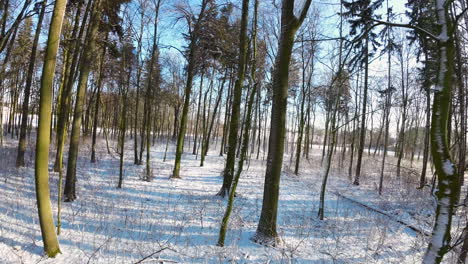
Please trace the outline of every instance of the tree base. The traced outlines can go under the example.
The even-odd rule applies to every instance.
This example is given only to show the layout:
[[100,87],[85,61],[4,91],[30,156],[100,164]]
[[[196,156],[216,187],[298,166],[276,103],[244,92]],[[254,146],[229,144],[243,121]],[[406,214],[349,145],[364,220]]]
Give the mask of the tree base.
[[50,258],[55,258],[60,252],[60,254],[62,253],[59,247],[58,246],[52,249],[49,249],[45,250],[46,255]]
[[59,172],[60,171],[58,163],[55,163],[53,167],[53,172]]
[[229,191],[227,190],[223,187],[222,187],[220,191],[215,195],[217,196],[221,196],[219,197],[224,198],[229,195]]
[[281,244],[281,240],[278,236],[274,236],[266,235],[257,231],[255,235],[250,239],[251,241],[260,245],[266,246],[269,247],[276,247],[280,245]]
[[65,202],[72,202],[77,199],[76,195],[69,195],[65,194],[64,201]]

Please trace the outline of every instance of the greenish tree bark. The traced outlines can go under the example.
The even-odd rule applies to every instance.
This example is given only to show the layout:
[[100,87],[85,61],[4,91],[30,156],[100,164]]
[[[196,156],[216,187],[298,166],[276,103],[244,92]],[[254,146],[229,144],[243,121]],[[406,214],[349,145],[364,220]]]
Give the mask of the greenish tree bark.
[[451,100],[451,91],[454,84],[453,78],[455,57],[454,34],[455,26],[448,12],[449,5],[447,0],[436,0],[437,20],[440,27],[440,33],[437,38],[438,46],[438,56],[439,60],[437,82],[434,91],[434,96],[431,126],[431,153],[438,180],[437,203],[435,222],[430,242],[423,260],[424,264],[440,263],[445,255],[450,249],[450,243],[451,237],[450,232],[453,213],[458,199],[459,185],[458,171],[451,159],[449,146],[447,138],[447,129],[449,121],[449,115]]
[[50,257],[55,257],[60,251],[60,249],[54,225],[50,198],[49,179],[48,169],[49,161],[50,131],[51,118],[52,96],[53,83],[56,64],[56,60],[60,39],[61,30],[67,2],[66,0],[56,0],[49,30],[47,45],[42,73],[40,91],[38,131],[36,145],[35,170],[35,178],[36,194],[39,217],[44,248],[45,253]]
[[65,183],[64,196],[66,202],[73,202],[76,198],[75,184],[76,182],[76,167],[78,155],[82,119],[84,108],[84,101],[86,97],[86,93],[89,75],[93,61],[93,57],[96,51],[96,38],[100,22],[101,14],[101,0],[95,0],[92,13],[88,39],[84,49],[84,53],[80,65],[80,72],[76,98],[72,128],[70,139],[70,144],[68,157],[66,179]]
[[[225,243],[225,238],[230,216],[234,203],[235,193],[243,168],[243,166],[248,154],[248,150],[252,115],[252,111],[259,84],[255,77],[257,48],[257,28],[258,0],[255,0],[254,5],[253,33],[252,38],[252,46],[253,51],[252,55],[253,59],[253,64],[251,68],[251,76],[254,83],[247,105],[245,124],[245,131],[243,134],[243,139],[240,157],[236,174],[233,180],[231,191],[229,194],[228,203],[221,225],[218,241],[217,245],[223,247]],[[242,9],[242,19],[248,20],[248,10],[249,0],[243,0]]]
[[57,148],[54,166],[54,171],[59,171],[59,167],[62,167],[63,153],[67,131],[71,101],[71,95],[76,74],[76,70],[79,59],[81,53],[81,49],[79,49],[80,42],[84,34],[86,22],[94,2],[92,0],[88,2],[81,26],[81,28],[79,23],[81,15],[81,7],[82,1],[78,2],[73,31],[72,34],[72,38],[77,37],[67,55],[73,56],[68,58],[66,64],[70,68],[66,70],[65,75],[63,91],[61,94],[59,105],[59,113],[57,125]]
[[238,133],[240,114],[240,108],[242,97],[242,87],[244,80],[246,60],[247,50],[247,35],[248,13],[248,4],[245,10],[244,7],[245,0],[244,0],[243,5],[241,21],[241,26],[239,36],[239,58],[237,72],[237,79],[235,83],[233,94],[233,101],[231,109],[231,116],[229,129],[228,146],[228,150],[227,157],[223,174],[223,182],[221,189],[218,193],[219,196],[224,197],[229,194],[233,179],[236,156],[237,143],[238,139]]
[[197,42],[201,22],[203,18],[207,4],[207,0],[203,0],[202,3],[199,15],[192,31],[193,32],[189,32],[190,36],[190,40],[188,56],[187,77],[185,88],[185,96],[181,119],[180,123],[180,127],[177,139],[177,143],[175,157],[175,162],[173,172],[170,178],[180,178],[180,165],[183,152],[185,135],[187,124],[188,115],[188,111],[190,106],[190,98],[192,90],[193,79],[195,74],[195,55],[197,48]]
[[255,242],[275,246],[278,241],[278,236],[276,227],[279,192],[279,186],[283,160],[285,133],[286,135],[286,120],[289,73],[289,67],[291,59],[291,54],[294,43],[295,34],[305,18],[311,3],[311,0],[305,2],[298,19],[294,14],[294,0],[282,0],[281,31],[278,47],[278,51],[275,63],[273,78],[273,98],[268,155],[265,179],[262,209],[260,218],[256,233],[253,239]]

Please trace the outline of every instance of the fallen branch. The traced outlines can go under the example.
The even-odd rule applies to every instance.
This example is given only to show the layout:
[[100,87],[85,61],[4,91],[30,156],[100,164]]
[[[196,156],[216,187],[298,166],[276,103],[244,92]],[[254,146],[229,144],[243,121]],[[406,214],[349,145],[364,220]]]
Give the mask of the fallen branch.
[[410,229],[415,232],[424,236],[429,237],[431,234],[413,225],[407,223],[402,220],[398,219],[391,215],[381,210],[371,206],[364,204],[363,203],[353,199],[345,196],[337,192],[331,192],[335,195],[346,200],[365,208],[374,212],[378,213],[387,217],[391,220],[400,224]]
[[160,250],[154,252],[138,261],[133,264],[136,264],[141,263],[147,259],[150,258],[156,254],[157,254],[169,248],[170,247],[166,247],[159,249]]

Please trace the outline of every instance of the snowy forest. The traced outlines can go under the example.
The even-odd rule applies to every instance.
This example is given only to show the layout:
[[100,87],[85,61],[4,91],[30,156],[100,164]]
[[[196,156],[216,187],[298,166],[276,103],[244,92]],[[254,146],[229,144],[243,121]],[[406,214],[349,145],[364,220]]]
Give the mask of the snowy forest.
[[383,263],[468,264],[468,198],[467,133],[468,95],[468,1],[462,0],[89,0],[0,0],[0,263],[339,263],[362,264]]

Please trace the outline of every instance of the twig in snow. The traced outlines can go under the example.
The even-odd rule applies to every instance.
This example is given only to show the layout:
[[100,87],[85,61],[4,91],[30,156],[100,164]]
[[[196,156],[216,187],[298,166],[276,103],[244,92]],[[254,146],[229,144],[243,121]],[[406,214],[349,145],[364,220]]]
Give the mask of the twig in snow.
[[133,264],[143,263],[142,262],[156,254],[157,254],[169,248],[170,247],[166,247],[159,249],[160,250],[154,252],[138,261]]
[[113,238],[111,237],[109,237],[106,241],[99,246],[91,255],[88,259],[87,264],[89,264],[89,263],[96,253],[105,245]]

